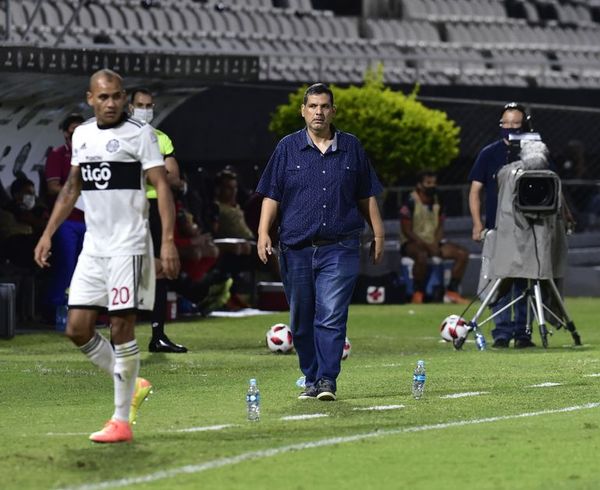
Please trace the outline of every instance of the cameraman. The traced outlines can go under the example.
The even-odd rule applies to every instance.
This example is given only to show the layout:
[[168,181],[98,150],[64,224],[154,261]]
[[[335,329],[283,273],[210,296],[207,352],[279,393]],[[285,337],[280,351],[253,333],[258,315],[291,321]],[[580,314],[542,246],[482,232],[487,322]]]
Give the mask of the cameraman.
[[[481,150],[467,179],[471,182],[469,197],[469,207],[473,222],[472,239],[479,242],[484,239],[484,229],[490,230],[495,228],[498,199],[498,189],[496,176],[500,168],[509,162],[509,135],[530,131],[529,122],[529,117],[521,104],[510,102],[503,107],[500,120],[500,139],[492,143]],[[531,340],[531,333],[526,331],[527,305],[525,301],[519,301],[513,307],[512,316],[510,308],[504,311],[494,318],[496,328],[491,331],[494,341],[492,348],[507,348],[514,337],[514,348],[523,348],[536,347]],[[526,286],[526,280],[519,279],[514,281],[511,290],[497,301],[491,309],[495,313],[501,309],[521,294]],[[485,229],[481,219],[481,189],[485,189]]]

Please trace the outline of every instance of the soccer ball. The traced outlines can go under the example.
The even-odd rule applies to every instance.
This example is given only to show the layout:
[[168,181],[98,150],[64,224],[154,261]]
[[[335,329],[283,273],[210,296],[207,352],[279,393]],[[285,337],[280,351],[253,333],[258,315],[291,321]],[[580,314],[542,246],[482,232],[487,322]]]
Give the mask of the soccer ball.
[[450,315],[443,320],[440,326],[440,333],[443,339],[448,342],[451,342],[456,339],[466,337],[468,331],[467,324],[466,320],[458,315]]
[[349,357],[351,350],[352,347],[350,341],[348,337],[346,337],[345,340],[342,355],[341,360],[345,360]]
[[269,329],[266,333],[266,342],[268,347],[272,352],[281,353],[289,353],[293,348],[293,337],[290,328],[286,325],[282,323],[278,323],[269,328]]

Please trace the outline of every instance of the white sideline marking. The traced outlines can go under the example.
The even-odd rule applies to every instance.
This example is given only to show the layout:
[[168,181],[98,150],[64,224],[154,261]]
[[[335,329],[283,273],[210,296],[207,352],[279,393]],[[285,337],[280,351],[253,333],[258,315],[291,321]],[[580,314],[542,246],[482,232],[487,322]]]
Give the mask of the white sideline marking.
[[217,431],[236,426],[233,424],[222,424],[224,425],[219,425],[199,427],[193,427],[181,429],[174,430],[170,430],[160,431],[163,433],[185,433],[194,432],[213,431]]
[[591,374],[585,374],[584,377],[600,377],[600,373],[593,373]]
[[406,407],[403,405],[384,405],[382,406],[358,407],[353,408],[353,410],[358,411],[376,411],[389,410],[400,409]]
[[564,413],[600,407],[600,403],[596,402],[577,406],[517,414],[491,417],[479,419],[462,420],[444,423],[385,430],[334,438],[323,439],[310,442],[300,443],[262,450],[243,453],[236,456],[222,458],[193,465],[187,465],[167,470],[159,471],[141,476],[124,478],[77,486],[65,487],[58,490],[102,490],[122,487],[142,483],[149,483],[177,476],[183,474],[194,474],[217,468],[238,464],[246,461],[271,457],[294,451],[329,446],[385,436],[442,429],[487,423],[553,414]]
[[284,416],[279,419],[281,420],[285,420],[289,421],[294,420],[302,420],[318,418],[327,417],[330,415],[322,413],[317,413],[315,414],[306,414],[302,415]]
[[79,432],[63,433],[59,433],[49,432],[45,434],[48,436],[77,436],[88,435],[92,432]]
[[552,382],[545,382],[543,383],[526,386],[532,388],[551,387],[558,386],[562,385],[562,383]]
[[440,396],[440,398],[445,399],[452,399],[466,397],[477,396],[485,394],[489,394],[489,392],[483,391],[481,392],[467,392],[451,394]]

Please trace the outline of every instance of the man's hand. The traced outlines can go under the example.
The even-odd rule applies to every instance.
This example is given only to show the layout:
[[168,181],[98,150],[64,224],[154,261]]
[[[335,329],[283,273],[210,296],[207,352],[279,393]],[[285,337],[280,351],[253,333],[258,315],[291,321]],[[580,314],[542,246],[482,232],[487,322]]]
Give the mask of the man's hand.
[[176,248],[174,242],[170,241],[163,241],[161,248],[160,258],[162,269],[161,267],[160,273],[165,277],[172,280],[177,279],[180,269],[180,265],[179,256]]
[[482,232],[484,228],[482,224],[480,223],[476,223],[473,225],[472,234],[472,239],[475,241],[480,242],[482,239]]
[[374,237],[373,241],[371,242],[369,255],[370,255],[373,264],[377,264],[381,262],[384,252],[384,237]]
[[47,236],[44,233],[39,240],[35,248],[34,253],[34,259],[38,266],[42,268],[51,266],[48,260],[51,255],[51,239]]
[[269,254],[271,256],[273,252],[272,247],[271,237],[267,234],[259,234],[257,245],[257,252],[260,260],[265,264],[267,263]]

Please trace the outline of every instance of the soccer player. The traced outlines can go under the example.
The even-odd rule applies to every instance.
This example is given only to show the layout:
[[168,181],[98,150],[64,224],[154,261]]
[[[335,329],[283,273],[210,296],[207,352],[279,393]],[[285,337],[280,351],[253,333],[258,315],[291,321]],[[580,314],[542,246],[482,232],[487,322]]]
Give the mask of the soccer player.
[[[179,271],[179,261],[174,242],[174,204],[166,178],[164,163],[153,128],[128,117],[124,110],[127,100],[121,77],[114,71],[103,68],[90,77],[87,101],[96,115],[74,131],[72,142],[72,165],[69,176],[58,197],[51,216],[34,252],[34,258],[40,267],[48,267],[52,235],[71,212],[78,197],[82,196],[86,212],[85,220],[87,229],[82,250],[70,285],[69,308],[66,334],[92,362],[113,377],[115,411],[103,429],[90,435],[91,441],[107,443],[132,441],[131,422],[151,386],[149,382],[138,377],[140,357],[134,333],[137,309],[152,309],[154,300],[155,268],[147,218],[148,208],[144,184],[146,178],[156,187],[162,224],[161,267],[165,277],[176,278]],[[110,342],[95,329],[98,311],[106,308],[110,317],[112,348]]]

